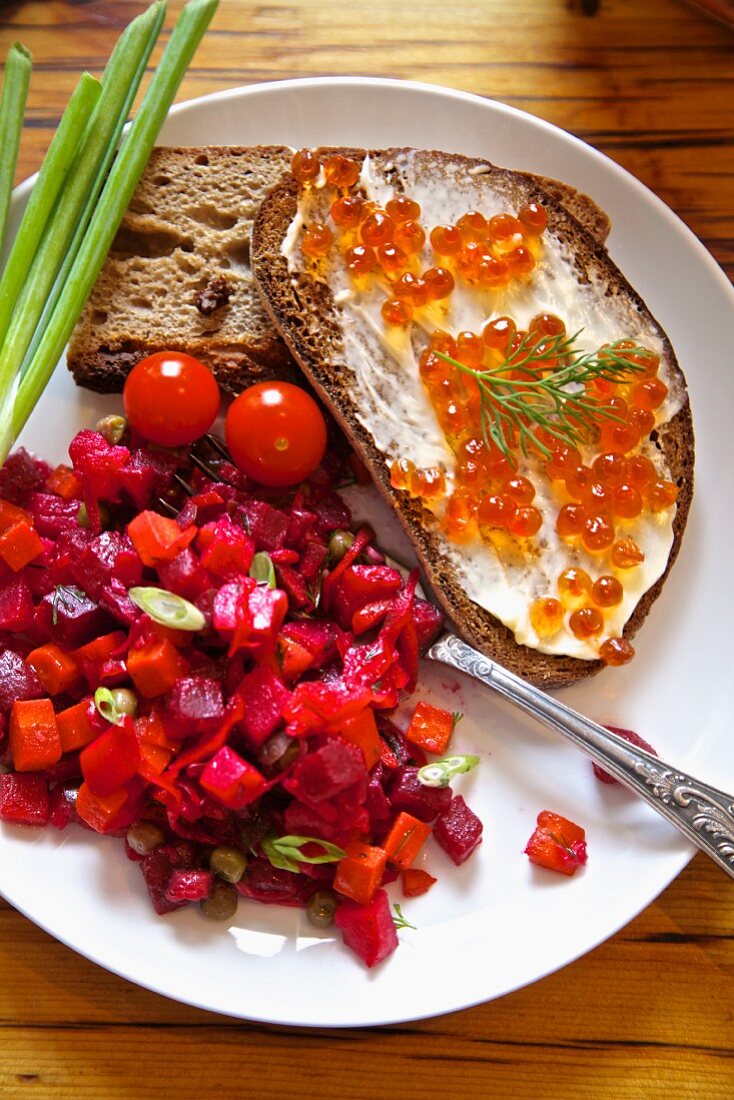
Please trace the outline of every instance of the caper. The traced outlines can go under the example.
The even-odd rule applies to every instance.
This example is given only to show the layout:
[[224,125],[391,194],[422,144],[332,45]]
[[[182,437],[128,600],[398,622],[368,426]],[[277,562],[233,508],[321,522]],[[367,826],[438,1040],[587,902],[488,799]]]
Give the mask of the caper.
[[[86,504],[82,501],[77,512],[77,524],[84,528],[90,528],[91,521]],[[98,502],[98,507],[101,526],[105,528],[109,527],[111,519],[109,510],[103,502]]]
[[161,828],[153,822],[142,821],[130,826],[127,833],[127,843],[138,855],[145,855],[164,843],[165,837]]
[[309,922],[317,927],[327,927],[332,924],[338,903],[334,893],[327,890],[318,890],[311,897],[306,907],[306,912]]
[[350,531],[340,530],[333,532],[329,540],[328,547],[328,552],[331,560],[337,562],[341,560],[354,543],[355,536]]
[[247,858],[240,849],[230,846],[220,846],[213,851],[209,859],[209,866],[219,877],[230,883],[236,883],[242,878],[247,866]]
[[112,688],[111,692],[114,704],[118,712],[131,717],[135,717],[138,710],[138,698],[134,691],[127,688]]
[[219,879],[215,879],[209,897],[204,899],[199,903],[203,912],[208,918],[215,920],[228,920],[235,914],[238,902],[238,895],[234,886]]
[[125,437],[128,430],[128,422],[123,416],[117,415],[109,415],[100,419],[95,426],[95,430],[101,434],[110,445],[117,445],[121,443]]

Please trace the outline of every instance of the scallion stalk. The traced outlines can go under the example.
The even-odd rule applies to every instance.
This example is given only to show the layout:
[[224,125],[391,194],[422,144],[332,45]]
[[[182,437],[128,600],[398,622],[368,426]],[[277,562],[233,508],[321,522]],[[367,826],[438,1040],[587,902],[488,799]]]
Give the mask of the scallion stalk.
[[32,64],[31,53],[20,43],[16,42],[10,48],[6,62],[2,96],[0,100],[0,250],[3,243],[19,149]]
[[128,26],[117,43],[104,74],[101,93],[86,127],[81,147],[66,180],[42,238],[20,294],[0,352],[0,393],[14,401],[0,428],[0,458],[4,459],[13,441],[12,418],[18,375],[27,350],[43,314],[45,305],[80,225],[85,228],[84,217],[92,215],[90,201],[96,201],[139,81],[156,41],[166,6],[158,1]]
[[123,141],[120,151],[113,164],[88,228],[61,295],[24,374],[15,402],[12,430],[13,437],[21,430],[52,374],[92,288],[153,148],[158,133],[193,55],[217,7],[218,0],[192,0],[182,12],[141,105]]
[[24,284],[53,207],[75,157],[83,133],[101,90],[100,82],[88,73],[83,73],[64,112],[47,152],[27,204],[0,281],[0,343],[1,347],[20,292]]

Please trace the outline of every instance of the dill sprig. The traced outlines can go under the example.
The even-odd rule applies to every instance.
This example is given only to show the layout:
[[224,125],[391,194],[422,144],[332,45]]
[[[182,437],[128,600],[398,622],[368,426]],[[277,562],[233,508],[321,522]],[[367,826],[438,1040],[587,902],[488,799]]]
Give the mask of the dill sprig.
[[577,347],[581,330],[571,335],[560,334],[544,336],[539,340],[535,334],[527,334],[497,367],[473,368],[437,351],[437,356],[460,371],[473,377],[479,386],[482,434],[487,448],[492,441],[510,461],[515,462],[514,452],[517,444],[527,458],[530,446],[548,457],[551,453],[535,432],[539,427],[569,446],[576,446],[588,437],[600,417],[618,421],[622,419],[613,406],[601,404],[585,392],[584,387],[590,381],[601,379],[614,383],[628,381],[630,376],[645,373],[644,360],[649,359],[651,352],[642,346],[629,346],[628,340],[619,340],[597,351],[585,354]]

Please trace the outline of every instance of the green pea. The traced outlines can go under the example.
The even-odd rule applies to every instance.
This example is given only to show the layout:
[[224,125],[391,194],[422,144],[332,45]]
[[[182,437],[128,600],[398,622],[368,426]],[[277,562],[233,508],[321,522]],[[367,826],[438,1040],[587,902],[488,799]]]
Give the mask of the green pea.
[[138,698],[134,691],[127,688],[113,688],[111,692],[116,709],[122,714],[132,717],[137,716],[138,706]]
[[236,913],[238,901],[238,895],[234,886],[219,879],[215,879],[209,897],[204,899],[200,902],[201,910],[209,919],[218,920],[228,920]]
[[117,415],[108,415],[97,422],[95,430],[101,434],[110,445],[117,445],[121,443],[125,437],[128,431],[128,422],[123,416]]
[[165,837],[161,828],[153,822],[141,821],[131,826],[127,833],[127,843],[138,855],[145,855],[164,843]]
[[236,883],[242,878],[247,866],[247,860],[244,854],[240,849],[230,846],[220,846],[212,852],[209,861],[210,868],[221,878],[230,883]]
[[341,560],[354,543],[355,536],[349,531],[340,530],[332,533],[328,545],[328,552],[331,560],[337,562]]
[[307,920],[316,927],[327,927],[332,924],[338,903],[334,893],[327,890],[318,890],[311,897],[306,907]]

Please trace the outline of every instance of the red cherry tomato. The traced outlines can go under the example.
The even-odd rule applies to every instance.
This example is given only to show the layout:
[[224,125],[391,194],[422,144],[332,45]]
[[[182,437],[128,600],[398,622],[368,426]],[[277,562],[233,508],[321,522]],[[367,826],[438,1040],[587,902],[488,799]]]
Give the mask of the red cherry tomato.
[[312,472],[322,459],[326,445],[326,424],[318,405],[305,391],[290,383],[273,381],[256,384],[243,391],[234,401],[227,412],[225,424],[226,443],[234,462],[253,480],[270,487],[283,487],[299,483]]
[[123,391],[123,403],[125,414],[131,425],[150,442],[163,446],[175,447],[191,444],[210,428],[218,412],[220,401],[219,388],[211,372],[202,362],[182,352],[172,351],[154,353],[137,363],[128,376]]

